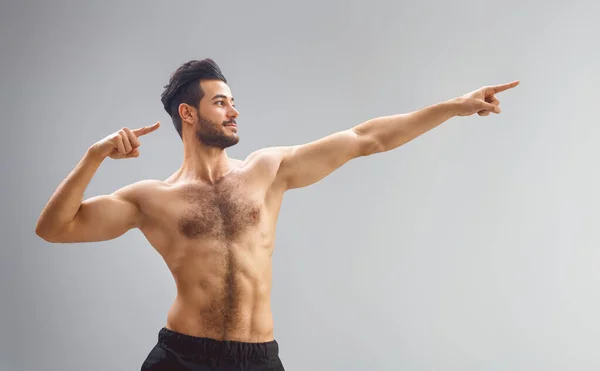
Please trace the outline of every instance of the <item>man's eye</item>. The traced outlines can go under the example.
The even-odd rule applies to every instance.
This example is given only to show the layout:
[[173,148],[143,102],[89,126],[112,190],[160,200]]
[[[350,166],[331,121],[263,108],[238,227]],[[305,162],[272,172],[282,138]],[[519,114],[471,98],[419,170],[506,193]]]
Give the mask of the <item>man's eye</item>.
[[219,105],[223,105],[223,101],[217,101],[216,104]]

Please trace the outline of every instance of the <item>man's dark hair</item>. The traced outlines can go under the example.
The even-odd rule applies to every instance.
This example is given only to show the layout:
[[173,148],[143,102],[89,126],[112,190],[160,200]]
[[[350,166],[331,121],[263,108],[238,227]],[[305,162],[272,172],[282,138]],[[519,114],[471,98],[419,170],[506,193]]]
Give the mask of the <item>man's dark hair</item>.
[[205,80],[220,80],[227,83],[227,81],[216,62],[210,58],[206,58],[201,60],[191,60],[181,65],[171,76],[168,84],[164,86],[164,90],[161,96],[161,101],[165,110],[170,116],[179,135],[182,139],[182,121],[177,109],[181,103],[185,103],[197,108],[204,94],[200,86],[200,81]]

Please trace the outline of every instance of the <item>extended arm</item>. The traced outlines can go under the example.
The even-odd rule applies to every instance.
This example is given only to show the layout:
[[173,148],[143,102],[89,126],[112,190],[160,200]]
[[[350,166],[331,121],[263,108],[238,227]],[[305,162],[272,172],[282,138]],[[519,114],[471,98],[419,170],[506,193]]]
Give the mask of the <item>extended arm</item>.
[[491,87],[484,87],[461,97],[437,104],[409,113],[380,117],[368,120],[350,129],[333,134],[321,139],[310,143],[282,149],[282,158],[278,173],[278,179],[283,183],[285,190],[307,186],[320,180],[350,160],[360,156],[366,156],[394,149],[410,141],[455,116],[467,116],[476,113],[482,116],[487,116],[490,112],[499,113],[499,102],[496,98],[495,94],[518,85],[518,81],[513,83]]

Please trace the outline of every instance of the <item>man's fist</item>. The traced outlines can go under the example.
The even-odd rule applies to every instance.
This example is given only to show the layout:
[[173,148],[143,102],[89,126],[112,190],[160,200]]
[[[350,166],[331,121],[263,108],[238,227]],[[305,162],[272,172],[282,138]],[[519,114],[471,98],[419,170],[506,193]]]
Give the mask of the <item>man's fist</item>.
[[128,128],[124,128],[115,133],[114,133],[95,143],[92,147],[94,154],[102,158],[109,157],[115,159],[132,158],[140,156],[138,148],[140,145],[139,137],[150,133],[159,128],[160,124],[161,123],[157,122],[153,125],[131,130]]
[[469,116],[476,113],[481,116],[486,116],[492,113],[499,114],[501,111],[499,106],[500,102],[495,95],[496,94],[515,87],[520,84],[518,80],[510,83],[500,85],[484,87],[455,99],[454,102],[456,103],[458,116]]

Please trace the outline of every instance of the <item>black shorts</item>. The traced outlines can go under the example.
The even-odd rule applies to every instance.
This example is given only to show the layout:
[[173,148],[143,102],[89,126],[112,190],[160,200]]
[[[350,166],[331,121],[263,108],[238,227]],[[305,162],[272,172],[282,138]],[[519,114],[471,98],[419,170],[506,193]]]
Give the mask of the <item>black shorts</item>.
[[262,371],[284,371],[279,355],[278,343],[274,340],[269,342],[255,343],[248,343],[233,341],[220,341],[212,339],[196,337],[176,332],[163,327],[158,333],[158,342],[151,351],[141,367],[141,371],[223,371],[243,371],[247,370]]

